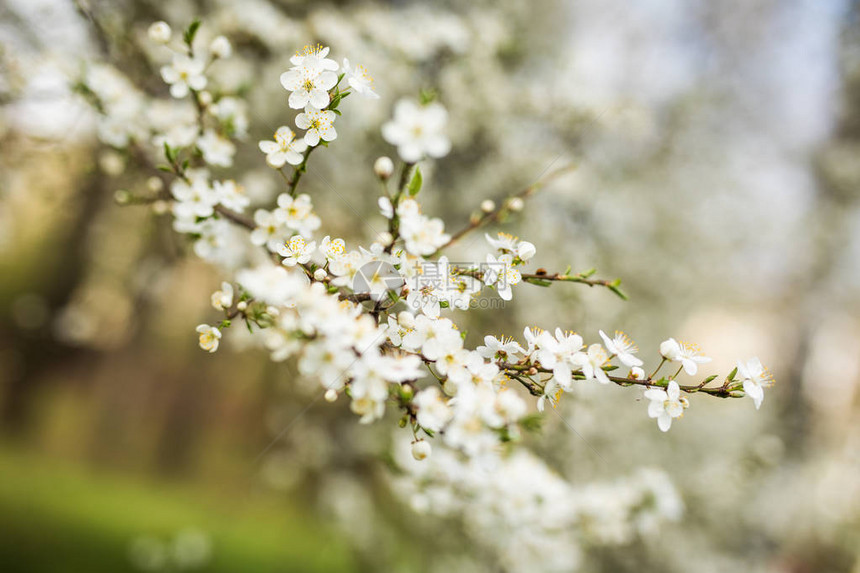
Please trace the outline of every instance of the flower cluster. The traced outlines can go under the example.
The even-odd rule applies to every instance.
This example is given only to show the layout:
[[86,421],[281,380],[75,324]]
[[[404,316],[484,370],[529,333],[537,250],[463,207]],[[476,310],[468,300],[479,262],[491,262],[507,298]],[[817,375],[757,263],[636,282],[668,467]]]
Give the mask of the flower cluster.
[[[719,384],[711,385],[717,376],[682,385],[680,375],[698,376],[699,367],[711,361],[695,346],[670,338],[659,345],[659,364],[647,370],[635,343],[622,332],[599,332],[600,342],[587,343],[581,335],[564,329],[525,328],[522,340],[488,335],[472,349],[450,313],[467,310],[487,287],[509,302],[517,285],[549,287],[559,281],[604,287],[622,297],[618,281],[596,279],[593,270],[580,273],[525,270],[536,256],[535,244],[501,232],[485,236],[491,252],[481,252],[476,262],[452,263],[444,251],[461,237],[521,211],[532,187],[499,203],[486,199],[464,229],[449,234],[442,219],[423,213],[419,200],[424,178],[416,162],[446,156],[452,145],[446,134],[447,112],[439,101],[400,100],[394,107],[394,118],[381,127],[382,136],[402,158],[398,182],[393,161],[380,157],[373,166],[384,191],[378,205],[389,226],[376,242],[348,250],[344,240],[327,235],[310,196],[297,191],[312,152],[337,140],[334,124],[341,101],[352,93],[378,98],[366,69],[329,59],[329,47],[309,46],[290,58],[291,68],[279,76],[301,134],[284,125],[258,146],[268,165],[283,175],[286,189],[271,203],[253,205],[236,180],[215,177],[216,168],[231,167],[237,141],[247,133],[244,102],[213,86],[206,73],[214,62],[232,55],[229,40],[216,36],[204,48],[194,41],[199,25],[194,23],[175,46],[169,25],[157,23],[150,30],[150,39],[173,56],[160,71],[173,99],[150,101],[112,72],[91,68],[85,84],[104,117],[99,133],[108,145],[145,147],[144,156],[163,153],[167,175],[151,184],[151,195],[134,199],[169,205],[175,231],[188,235],[195,253],[232,273],[210,299],[221,321],[197,326],[200,348],[211,353],[229,342],[228,328],[242,322],[275,362],[294,358],[304,379],[315,380],[329,402],[345,395],[361,423],[371,423],[393,409],[410,435],[410,471],[413,477],[412,505],[441,515],[447,512],[445,496],[457,488],[475,503],[463,516],[488,529],[501,528],[506,534],[487,543],[502,543],[514,569],[522,569],[531,554],[553,554],[562,565],[576,560],[577,544],[569,535],[574,530],[616,543],[630,540],[633,522],[643,531],[656,521],[678,515],[680,509],[675,494],[651,474],[602,491],[578,492],[521,449],[507,456],[505,444],[518,441],[534,415],[524,397],[531,395],[538,413],[586,383],[643,387],[649,416],[666,432],[691,404],[683,395],[750,396],[758,409],[773,378],[756,358],[742,363]],[[143,121],[141,111],[156,110],[157,119]],[[642,501],[657,497],[656,509]],[[670,364],[678,369],[660,374]]]
[[264,246],[272,252],[279,252],[295,233],[309,239],[315,230],[319,229],[321,222],[320,218],[314,213],[311,198],[306,194],[301,194],[295,197],[285,193],[278,196],[275,210],[259,209],[255,211],[254,216],[255,227],[252,231],[250,237],[251,243],[258,246]]
[[[250,220],[241,215],[250,203],[234,180],[214,181],[206,165],[229,166],[235,148],[222,122],[207,123],[206,113],[196,116],[196,134],[189,140],[172,128],[154,132],[176,177],[170,185],[175,230],[192,235],[196,254],[217,262],[255,259],[229,253],[232,223],[238,223],[249,244],[265,248],[277,263],[243,268],[235,274],[244,298],[231,307],[232,291],[215,293],[218,309],[258,327],[274,358],[283,359],[298,353],[301,372],[316,375],[326,390],[347,391],[365,422],[381,417],[387,400],[401,408],[416,437],[416,457],[427,457],[431,448],[417,434],[440,435],[447,446],[474,455],[492,449],[500,438],[515,439],[527,405],[509,385],[516,381],[536,398],[539,412],[584,381],[644,386],[650,415],[665,432],[689,405],[682,392],[725,396],[750,395],[758,408],[772,378],[756,359],[740,364],[720,388],[707,386],[714,376],[697,385],[681,386],[676,379],[680,373],[696,376],[699,365],[709,362],[695,346],[669,339],[660,345],[661,363],[647,376],[635,345],[624,333],[600,334],[603,343],[586,344],[580,335],[557,327],[553,332],[526,328],[523,343],[486,335],[483,345],[469,351],[454,321],[441,315],[445,309],[467,310],[484,287],[493,288],[503,300],[512,300],[512,287],[524,282],[546,286],[558,281],[601,284],[620,294],[618,283],[591,279],[591,273],[525,273],[520,269],[536,256],[534,244],[506,234],[484,235],[495,252],[485,255],[485,263],[452,263],[440,252],[460,236],[446,233],[443,220],[423,214],[418,198],[424,178],[413,164],[423,158],[445,156],[451,145],[444,132],[448,114],[440,103],[399,100],[392,120],[382,127],[383,137],[397,148],[404,163],[401,180],[394,191],[387,189],[395,166],[385,157],[377,161],[374,169],[386,189],[378,204],[390,227],[380,242],[348,252],[343,240],[326,237],[317,243],[312,234],[323,226],[308,195],[295,192],[311,150],[337,138],[333,125],[339,103],[353,91],[376,98],[368,72],[345,59],[342,67],[329,57],[329,47],[308,46],[291,58],[292,67],[280,76],[291,109],[301,109],[295,124],[305,132],[300,138],[286,125],[277,130],[273,140],[258,143],[271,168],[294,167],[273,209],[258,208]],[[197,107],[216,118],[229,118],[234,133],[242,106],[227,95],[216,100],[204,90],[210,84],[204,73],[213,61],[230,55],[230,42],[219,36],[205,50],[195,49],[196,24],[185,33],[183,47],[161,71],[174,99],[193,97]],[[523,208],[521,196],[513,196],[500,209],[487,200],[465,233]],[[222,335],[218,328],[200,325],[200,345],[209,352],[216,350]],[[194,146],[205,165],[192,165],[168,141]],[[170,28],[158,23],[149,32],[154,42],[170,47]],[[421,389],[416,381],[429,371],[441,384]],[[123,91],[115,86],[100,98],[115,105]],[[680,364],[677,373],[658,377],[661,367],[672,362]],[[629,370],[625,376],[614,376],[614,359]],[[381,265],[387,265],[394,277],[386,275]],[[362,299],[375,303],[370,307],[361,306]]]
[[666,474],[654,469],[644,469],[629,477],[612,482],[576,487],[559,476],[537,457],[521,449],[507,457],[465,458],[450,451],[441,451],[428,461],[415,461],[414,448],[401,440],[395,450],[395,461],[405,474],[394,480],[395,489],[418,513],[447,518],[459,518],[485,547],[494,549],[501,555],[505,571],[533,571],[537,562],[543,571],[573,571],[582,558],[582,539],[599,546],[617,546],[653,535],[661,524],[678,520],[684,510],[680,497]]

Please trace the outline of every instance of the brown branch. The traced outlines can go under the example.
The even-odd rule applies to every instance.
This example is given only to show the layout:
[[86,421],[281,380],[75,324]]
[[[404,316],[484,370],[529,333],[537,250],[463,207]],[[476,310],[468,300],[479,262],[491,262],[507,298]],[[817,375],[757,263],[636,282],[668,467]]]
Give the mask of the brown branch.
[[448,242],[438,249],[434,255],[456,242],[470,232],[494,222],[499,222],[503,216],[507,215],[511,211],[510,206],[511,200],[516,198],[525,199],[536,193],[541,188],[560,176],[575,169],[577,165],[571,165],[556,170],[544,177],[539,179],[519,192],[506,198],[502,203],[502,206],[488,213],[484,213],[471,219],[469,225],[452,234]]
[[[719,387],[705,387],[707,380],[697,385],[679,385],[679,389],[687,393],[703,393],[722,398],[737,397],[732,393],[735,389],[728,382]],[[496,363],[503,371],[518,373],[511,376],[525,385],[531,391],[532,389],[519,377],[527,373],[552,373],[551,369],[529,364],[513,364],[500,361]],[[640,385],[649,388],[665,388],[666,384],[662,384],[650,377],[642,380],[608,375],[609,380],[620,386]],[[586,380],[580,369],[573,372],[572,378],[576,380]]]
[[220,204],[215,206],[215,211],[227,219],[249,230],[255,229],[256,225],[251,218],[243,214],[233,211],[222,205]]

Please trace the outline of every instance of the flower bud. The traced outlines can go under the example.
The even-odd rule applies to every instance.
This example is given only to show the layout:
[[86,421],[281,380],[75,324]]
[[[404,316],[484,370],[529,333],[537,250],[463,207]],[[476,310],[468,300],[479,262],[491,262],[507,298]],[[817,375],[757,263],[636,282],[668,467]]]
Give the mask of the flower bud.
[[680,346],[676,340],[671,338],[662,342],[659,347],[660,353],[666,360],[678,360],[680,353]]
[[148,36],[151,42],[161,44],[165,44],[169,42],[171,38],[172,31],[169,25],[163,21],[159,21],[150,25],[148,29]]
[[154,193],[160,192],[164,188],[164,184],[161,178],[154,176],[148,179],[146,183],[148,190]]
[[109,152],[102,153],[99,158],[99,166],[105,173],[111,176],[119,176],[125,169],[125,163],[121,155],[114,151],[107,151]]
[[496,206],[494,202],[490,199],[486,199],[481,203],[480,207],[482,211],[486,213],[490,213],[494,211]]
[[232,53],[232,46],[228,39],[224,35],[220,35],[214,38],[209,47],[210,51],[215,58],[228,58]]
[[170,210],[170,206],[168,202],[163,200],[157,200],[152,204],[152,208],[153,212],[157,215],[164,215]]
[[412,454],[413,458],[419,461],[423,460],[430,456],[432,451],[432,448],[428,441],[423,440],[419,440],[412,443]]
[[380,233],[379,234],[379,239],[382,245],[387,245],[391,244],[393,240],[394,240],[392,235],[388,231],[384,231]]
[[511,211],[516,212],[522,211],[524,207],[524,201],[520,197],[515,197],[510,199],[508,203],[508,207]]
[[329,388],[331,389],[326,390],[324,397],[326,401],[332,403],[336,401],[338,397],[337,391],[333,389]]
[[392,160],[386,156],[381,156],[374,162],[374,173],[383,181],[391,177],[394,171],[394,165]]
[[117,190],[114,194],[114,199],[117,204],[123,205],[127,204],[131,201],[132,197],[131,193],[126,190]]
[[517,255],[521,260],[526,261],[532,258],[536,253],[536,249],[534,244],[530,242],[526,241],[521,241],[517,247],[516,250]]
[[213,97],[211,93],[207,91],[201,91],[198,95],[199,100],[201,105],[205,106],[209,106],[213,102]]
[[237,304],[237,310],[241,311],[245,311],[246,310],[248,306],[246,301],[239,301]]
[[327,276],[326,272],[323,268],[319,268],[314,271],[313,276],[314,280],[321,282],[325,280]]
[[629,374],[629,378],[636,380],[645,380],[645,373],[643,369],[639,367],[632,367]]
[[415,318],[410,312],[406,311],[401,311],[397,316],[397,320],[401,327],[408,329],[413,329],[415,326]]

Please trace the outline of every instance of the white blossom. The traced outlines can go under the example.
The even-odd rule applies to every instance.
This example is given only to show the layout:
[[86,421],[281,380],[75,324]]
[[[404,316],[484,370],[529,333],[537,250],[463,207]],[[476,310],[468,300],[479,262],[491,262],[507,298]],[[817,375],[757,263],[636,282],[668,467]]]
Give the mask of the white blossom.
[[599,344],[590,344],[586,353],[578,353],[574,358],[574,362],[581,368],[586,380],[595,379],[604,384],[608,384],[610,380],[602,367],[608,363],[609,357],[603,347]]
[[303,160],[303,154],[307,147],[304,139],[296,139],[295,134],[288,126],[282,126],[274,133],[274,141],[268,140],[260,141],[258,145],[260,150],[266,154],[266,161],[268,165],[274,168],[280,168],[286,163],[296,166],[300,164]]
[[243,186],[238,184],[233,180],[228,180],[224,181],[217,181],[213,183],[213,190],[215,195],[220,203],[227,208],[237,212],[244,212],[245,208],[250,204],[250,199],[246,194]]
[[177,53],[173,55],[173,60],[171,64],[161,68],[161,75],[164,81],[170,85],[170,92],[172,96],[178,99],[184,98],[192,90],[201,91],[207,86],[207,79],[204,72],[206,66],[204,61],[196,58],[192,59],[186,55]]
[[333,125],[336,115],[332,110],[321,110],[309,105],[305,107],[304,112],[297,115],[296,120],[296,125],[301,129],[307,130],[304,136],[304,142],[311,147],[316,146],[320,140],[328,142],[335,140],[337,137],[337,132]]
[[220,330],[216,327],[205,324],[201,324],[196,327],[196,330],[199,334],[199,346],[204,350],[213,353],[218,349],[219,343],[222,336]]
[[484,275],[483,280],[487,285],[494,286],[497,292],[502,299],[507,301],[511,300],[513,296],[511,287],[521,282],[521,274],[513,265],[512,255],[508,254],[500,255],[497,260],[493,255],[488,254],[486,269]]
[[601,329],[599,333],[607,349],[611,355],[617,356],[622,363],[629,367],[635,367],[640,366],[644,363],[632,354],[638,353],[638,348],[632,340],[624,333],[620,331],[615,331],[614,338],[610,339]]
[[197,140],[196,145],[203,155],[204,161],[212,165],[224,167],[229,167],[233,164],[233,159],[236,149],[234,144],[227,138],[220,135],[215,131],[211,129],[207,129]]
[[403,160],[409,163],[414,163],[426,156],[437,158],[444,157],[450,150],[451,144],[444,132],[447,121],[447,112],[441,104],[435,102],[424,106],[407,99],[400,99],[395,106],[393,120],[383,125],[382,132],[384,139],[389,143],[397,147],[398,153]]
[[496,239],[485,233],[486,240],[495,248],[507,254],[514,256],[522,261],[527,261],[535,255],[536,251],[535,245],[527,241],[520,240],[519,238],[503,232],[499,232]]
[[353,68],[347,58],[344,58],[342,70],[349,85],[358,93],[371,99],[378,99],[379,95],[374,91],[373,86],[374,81],[365,67],[361,65],[357,65]]
[[234,290],[232,286],[229,282],[222,282],[221,289],[214,292],[211,296],[211,305],[217,310],[223,311],[228,309],[232,306],[234,293]]
[[684,409],[689,406],[687,399],[681,396],[679,385],[673,380],[668,383],[667,389],[659,388],[650,388],[644,392],[644,397],[649,400],[648,413],[649,417],[657,419],[658,425],[661,431],[667,432],[671,426],[673,419],[683,416]]
[[301,235],[296,235],[288,239],[290,240],[279,248],[278,253],[284,257],[282,263],[286,266],[294,266],[298,264],[305,264],[309,262],[312,255],[316,248],[316,242],[307,243]]
[[332,239],[327,235],[321,240],[318,251],[324,256],[327,261],[334,261],[342,255],[344,254],[346,245],[343,239],[339,238]]
[[764,388],[772,386],[774,382],[772,375],[768,369],[762,365],[758,358],[752,358],[745,363],[741,361],[737,361],[737,373],[739,377],[743,382],[743,390],[746,395],[753,399],[756,409],[759,409],[764,397]]
[[[333,62],[336,70],[338,69],[337,64],[320,55],[322,52],[310,51],[303,55],[293,57],[300,58],[300,63],[280,75],[280,82],[286,90],[292,92],[289,97],[289,106],[294,109],[302,109],[309,105],[320,110],[329,106],[330,98],[328,91],[337,84],[337,74],[329,68],[330,66],[327,62]],[[324,48],[326,54],[329,48]]]
[[417,393],[414,398],[413,402],[417,408],[417,421],[420,426],[433,432],[438,432],[450,421],[453,416],[453,412],[446,402],[437,386],[432,386]]
[[699,366],[697,365],[710,362],[711,358],[699,355],[701,351],[697,345],[676,341],[673,337],[661,343],[660,348],[660,352],[663,357],[670,361],[676,361],[681,363],[685,372],[692,376],[696,374]]

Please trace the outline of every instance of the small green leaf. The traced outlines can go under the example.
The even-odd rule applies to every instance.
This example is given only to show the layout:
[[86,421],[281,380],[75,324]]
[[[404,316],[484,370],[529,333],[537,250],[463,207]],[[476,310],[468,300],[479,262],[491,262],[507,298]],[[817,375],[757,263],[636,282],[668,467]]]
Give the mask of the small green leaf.
[[542,415],[537,413],[533,413],[525,416],[519,420],[518,424],[523,430],[531,432],[536,432],[541,429],[544,419]]
[[183,39],[187,46],[191,47],[191,46],[201,25],[201,20],[194,20],[189,26],[187,30],[184,32]]
[[610,290],[623,300],[628,301],[629,297],[622,291],[616,287],[610,287]]
[[711,382],[719,376],[716,375],[711,375],[702,381],[701,385],[704,386]]
[[415,171],[410,181],[407,186],[407,190],[410,196],[414,196],[418,194],[422,187],[423,183],[423,177],[420,168],[416,166]]
[[737,373],[737,367],[735,367],[726,378],[727,381],[733,381]]
[[427,105],[432,102],[437,98],[437,93],[432,89],[422,89],[419,95],[420,105]]

